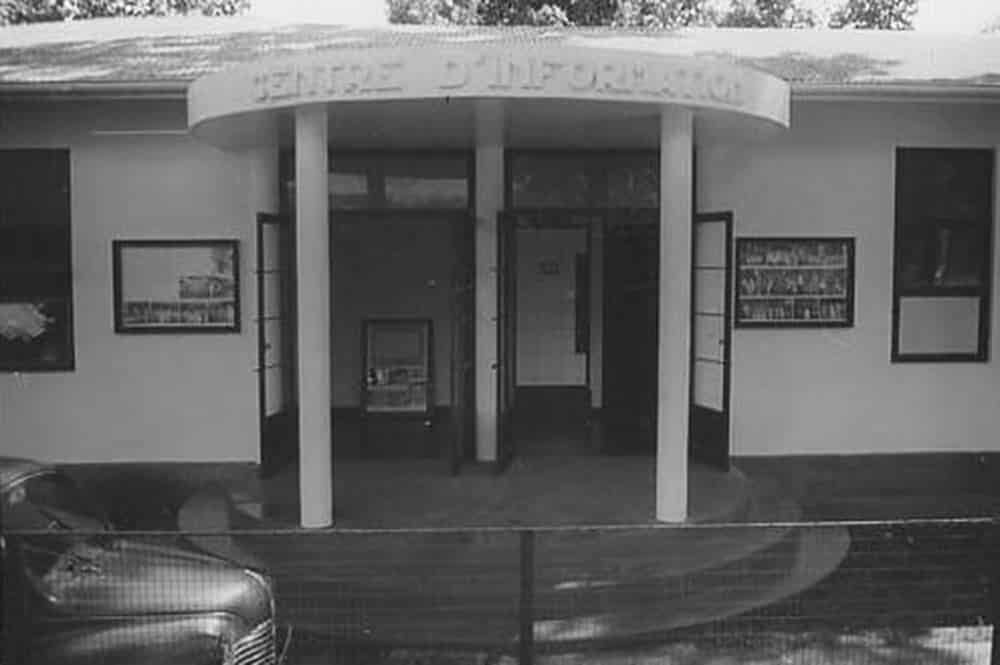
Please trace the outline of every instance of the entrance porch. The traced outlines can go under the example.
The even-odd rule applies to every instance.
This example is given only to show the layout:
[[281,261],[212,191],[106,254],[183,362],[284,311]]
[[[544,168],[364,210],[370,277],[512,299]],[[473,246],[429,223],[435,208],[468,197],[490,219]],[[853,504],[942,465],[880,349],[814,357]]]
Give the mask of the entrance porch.
[[[716,60],[668,57],[640,39],[624,51],[600,41],[541,41],[528,45],[506,36],[479,44],[430,41],[420,47],[371,44],[372,48],[249,63],[197,80],[188,91],[191,134],[221,148],[246,151],[254,180],[250,200],[258,215],[258,336],[262,462],[270,457],[263,433],[274,415],[293,422],[298,461],[299,520],[306,527],[338,525],[335,408],[348,406],[368,415],[417,417],[430,425],[440,406],[451,410],[454,428],[471,434],[453,449],[449,467],[485,464],[504,469],[519,459],[512,417],[523,386],[591,388],[589,403],[633,440],[642,434],[653,474],[651,519],[678,523],[692,519],[689,459],[698,461],[697,429],[728,434],[729,215],[723,213],[695,219],[695,147],[765,135],[788,126],[788,87],[782,80]],[[646,238],[637,244],[593,220],[554,235],[551,221],[531,214],[531,208],[573,208],[593,211],[595,207],[649,211]],[[426,213],[441,205],[466,217],[453,226],[462,261],[446,270],[445,260],[418,263],[443,246],[447,232],[418,231],[414,221],[383,226],[415,197]],[[400,173],[388,160],[353,169],[347,163],[351,150],[458,150],[468,155],[464,168],[440,171],[407,164]],[[515,167],[531,150],[590,151],[611,149],[594,162],[570,154],[553,170]],[[587,297],[599,262],[590,250],[606,238],[604,265],[621,292],[607,304]],[[647,152],[654,166],[637,171],[615,167],[627,149]],[[623,330],[642,328],[647,334],[638,342],[590,314],[594,304]],[[289,153],[294,183],[275,171],[282,149]],[[513,195],[519,182],[542,197],[530,203]],[[725,473],[729,447],[711,462]],[[454,289],[449,318],[445,284]],[[597,345],[592,332],[617,340]],[[516,256],[539,250],[519,265]],[[635,260],[639,246],[648,260]],[[362,220],[346,208],[365,211]],[[535,288],[518,290],[529,279]]]
[[[338,529],[435,529],[501,527],[539,527],[654,524],[656,520],[654,501],[656,474],[652,456],[521,456],[501,475],[487,466],[452,476],[443,461],[430,459],[388,460],[337,460],[334,470],[335,505]],[[694,464],[689,471],[689,523],[790,522],[800,518],[799,508],[761,484],[755,484],[737,469],[724,472]],[[259,499],[241,507],[259,513],[269,522],[298,524],[298,471],[291,467],[285,472],[261,482]]]

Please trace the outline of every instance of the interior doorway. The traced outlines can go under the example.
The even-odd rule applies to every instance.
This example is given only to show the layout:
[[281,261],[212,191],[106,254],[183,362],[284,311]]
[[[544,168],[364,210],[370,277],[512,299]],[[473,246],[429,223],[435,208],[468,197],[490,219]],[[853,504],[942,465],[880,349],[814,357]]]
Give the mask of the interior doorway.
[[517,257],[516,267],[516,359],[515,428],[521,455],[538,456],[588,453],[590,440],[588,428],[590,413],[589,366],[589,274],[590,268],[589,227],[581,224],[569,225],[546,224],[543,216],[536,224],[519,226],[516,231]]
[[589,454],[594,452],[591,431],[591,271],[591,230],[600,217],[591,213],[560,210],[522,211],[502,215],[500,246],[502,259],[500,336],[501,458],[507,460],[515,454],[526,457]]
[[658,217],[655,210],[645,215],[610,215],[605,225],[603,243],[604,274],[603,285],[603,377],[601,418],[603,437],[603,452],[607,454],[654,454],[656,449],[659,280],[659,240]]
[[[470,385],[473,381],[474,284],[472,219],[465,211],[404,210],[341,210],[332,216],[331,246],[333,317],[331,324],[331,359],[336,455],[347,458],[392,459],[441,459],[452,473],[457,471],[472,445]],[[368,334],[405,328],[420,320],[420,335]]]

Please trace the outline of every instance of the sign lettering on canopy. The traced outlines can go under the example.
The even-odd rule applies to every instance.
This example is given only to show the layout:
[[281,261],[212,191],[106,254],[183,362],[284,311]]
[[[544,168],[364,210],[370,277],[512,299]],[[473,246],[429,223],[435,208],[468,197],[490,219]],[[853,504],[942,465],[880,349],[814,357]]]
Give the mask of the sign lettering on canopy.
[[440,95],[474,96],[478,93],[495,95],[609,98],[680,102],[692,101],[737,108],[743,107],[746,101],[741,81],[729,71],[706,63],[658,61],[650,58],[640,59],[625,56],[612,58],[564,58],[494,54],[464,55],[449,54],[415,61],[398,58],[329,58],[290,62],[260,67],[253,76],[252,103],[263,105],[339,99],[352,100]]
[[194,134],[218,146],[250,146],[271,133],[278,114],[294,107],[316,104],[418,100],[485,99],[603,102],[656,106],[679,105],[747,120],[745,126],[788,127],[789,115],[789,84],[769,74],[721,60],[661,52],[666,47],[655,39],[637,38],[623,42],[573,37],[572,43],[554,42],[503,43],[503,39],[444,45],[337,49],[260,59],[208,74],[193,82],[188,91],[188,122]]

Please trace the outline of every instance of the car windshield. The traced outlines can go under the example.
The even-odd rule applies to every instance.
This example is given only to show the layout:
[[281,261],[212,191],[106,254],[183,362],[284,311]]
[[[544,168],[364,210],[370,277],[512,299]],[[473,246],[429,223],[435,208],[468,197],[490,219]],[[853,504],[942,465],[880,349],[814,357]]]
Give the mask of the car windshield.
[[70,478],[56,472],[46,472],[28,478],[16,484],[3,495],[3,520],[6,528],[17,530],[54,529],[77,530],[102,530],[106,528],[107,521],[102,511],[85,495],[80,491]]

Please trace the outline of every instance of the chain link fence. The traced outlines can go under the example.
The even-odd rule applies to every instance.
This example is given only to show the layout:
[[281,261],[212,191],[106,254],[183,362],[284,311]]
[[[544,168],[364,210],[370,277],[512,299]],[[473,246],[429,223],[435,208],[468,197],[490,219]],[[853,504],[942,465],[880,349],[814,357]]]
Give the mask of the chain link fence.
[[[32,531],[4,533],[4,665],[104,663],[264,663],[271,657],[262,645],[266,640],[288,665],[544,663],[550,665],[581,663],[701,665],[758,664],[881,664],[1000,665],[993,638],[1000,576],[1000,521],[985,519],[868,522],[404,530],[258,530],[221,533]],[[261,570],[271,582],[269,588],[244,569]],[[284,633],[289,627],[292,634],[286,653]]]

